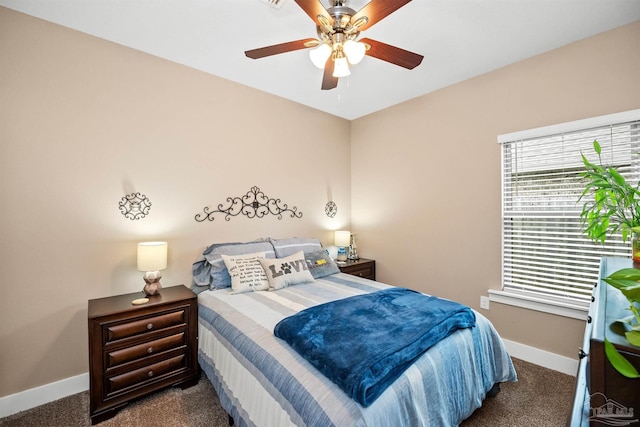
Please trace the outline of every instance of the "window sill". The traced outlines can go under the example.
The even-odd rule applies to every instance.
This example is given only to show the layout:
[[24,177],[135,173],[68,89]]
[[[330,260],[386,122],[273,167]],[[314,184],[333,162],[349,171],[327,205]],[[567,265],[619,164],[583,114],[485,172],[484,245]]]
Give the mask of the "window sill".
[[551,301],[529,293],[515,291],[489,290],[489,297],[490,301],[543,312],[586,321],[590,303],[581,301],[570,302],[562,301]]

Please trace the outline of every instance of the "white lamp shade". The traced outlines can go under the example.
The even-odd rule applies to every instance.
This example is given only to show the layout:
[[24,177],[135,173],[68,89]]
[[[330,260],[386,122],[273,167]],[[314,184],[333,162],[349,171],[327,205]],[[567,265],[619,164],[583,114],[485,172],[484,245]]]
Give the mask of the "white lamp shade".
[[334,66],[333,77],[345,77],[350,75],[350,72],[347,59],[346,57],[336,57],[334,62]]
[[348,59],[349,63],[354,64],[358,64],[364,57],[366,53],[366,48],[364,44],[360,42],[356,42],[352,40],[349,40],[344,43],[343,49]]
[[337,247],[346,247],[350,245],[350,238],[351,234],[350,231],[335,231],[335,238],[334,242]]
[[331,54],[332,50],[330,46],[324,43],[315,48],[309,51],[309,55],[312,62],[317,68],[324,69],[326,62]]
[[138,244],[137,251],[137,270],[146,272],[162,270],[167,267],[167,250],[168,246],[166,242],[143,242]]

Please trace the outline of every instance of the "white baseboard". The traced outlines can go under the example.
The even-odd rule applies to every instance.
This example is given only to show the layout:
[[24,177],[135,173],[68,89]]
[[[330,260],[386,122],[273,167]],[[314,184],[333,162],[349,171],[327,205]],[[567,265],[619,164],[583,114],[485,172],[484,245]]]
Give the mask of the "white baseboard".
[[[85,373],[80,375],[0,398],[0,418],[7,416],[84,391],[89,389],[89,374]],[[578,360],[570,358],[509,340],[503,340],[506,348],[510,355],[521,360],[570,375],[575,376],[578,368]]]
[[13,414],[81,392],[89,389],[89,374],[85,373],[80,375],[55,382],[27,390],[0,398],[0,418],[6,417]]
[[511,356],[537,365],[569,375],[576,376],[579,362],[575,359],[553,353],[523,344],[513,341],[503,339],[506,348]]

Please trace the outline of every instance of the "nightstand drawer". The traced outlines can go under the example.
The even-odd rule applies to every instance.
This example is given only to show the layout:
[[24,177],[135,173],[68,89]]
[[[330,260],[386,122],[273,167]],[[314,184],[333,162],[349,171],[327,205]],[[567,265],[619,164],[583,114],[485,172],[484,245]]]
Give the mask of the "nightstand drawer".
[[108,352],[106,355],[106,361],[105,365],[106,369],[112,368],[125,363],[153,355],[175,348],[186,345],[186,337],[184,332],[171,336],[115,351]]
[[372,268],[369,266],[370,267],[353,268],[348,271],[348,274],[360,277],[367,278],[373,278],[374,274]]
[[105,325],[104,344],[125,338],[182,324],[186,324],[186,310],[180,310],[174,312],[130,322],[117,324]]
[[375,280],[376,274],[375,260],[362,258],[357,260],[350,260],[344,263],[339,263],[338,266],[341,272],[344,273],[364,278],[372,280]]
[[186,367],[186,356],[183,354],[136,370],[112,377],[107,379],[107,396],[131,386],[141,387],[145,386],[147,382],[156,381],[162,377]]

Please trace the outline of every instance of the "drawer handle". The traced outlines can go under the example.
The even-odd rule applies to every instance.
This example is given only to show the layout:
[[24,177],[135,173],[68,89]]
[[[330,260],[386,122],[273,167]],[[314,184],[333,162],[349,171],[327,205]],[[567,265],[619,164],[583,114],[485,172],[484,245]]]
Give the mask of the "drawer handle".
[[579,352],[578,355],[579,359],[582,359],[588,355],[587,352],[586,354],[582,348],[579,348]]
[[587,316],[587,323],[591,323],[592,321],[592,320],[591,316]]
[[149,371],[147,375],[148,375],[149,378],[153,377],[154,374],[153,371]]
[[147,324],[147,329],[150,330],[153,328],[153,324],[152,323],[148,323],[150,324]]
[[153,347],[149,347],[147,350],[147,353],[151,354],[152,352],[153,354]]

